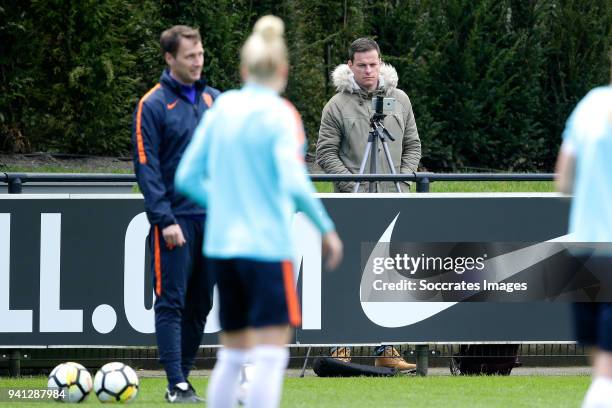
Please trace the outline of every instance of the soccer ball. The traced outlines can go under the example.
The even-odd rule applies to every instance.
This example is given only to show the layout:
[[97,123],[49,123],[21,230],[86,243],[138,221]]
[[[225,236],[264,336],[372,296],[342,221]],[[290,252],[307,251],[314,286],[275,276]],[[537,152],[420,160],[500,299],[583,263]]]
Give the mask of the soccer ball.
[[131,367],[119,362],[112,362],[104,365],[95,375],[93,384],[94,390],[98,398],[102,402],[115,402],[126,403],[135,399],[138,393],[139,385],[139,381],[135,372]]
[[57,390],[60,394],[56,400],[61,402],[76,403],[84,401],[92,389],[92,379],[90,373],[80,364],[73,362],[61,363],[53,369],[49,376],[47,386],[48,390]]
[[246,363],[242,366],[240,374],[239,386],[237,399],[239,405],[245,405],[251,380],[252,381],[254,373],[254,365]]

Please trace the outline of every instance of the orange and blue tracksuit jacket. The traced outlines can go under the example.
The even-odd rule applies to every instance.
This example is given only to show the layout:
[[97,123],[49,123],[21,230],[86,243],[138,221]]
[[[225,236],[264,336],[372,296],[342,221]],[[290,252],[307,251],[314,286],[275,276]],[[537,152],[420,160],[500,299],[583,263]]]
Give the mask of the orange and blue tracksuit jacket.
[[220,92],[206,84],[205,79],[195,83],[195,104],[181,92],[181,85],[173,79],[166,68],[162,74],[159,82],[141,98],[134,112],[132,135],[134,168],[139,187],[144,197],[146,213],[151,225],[156,225],[162,229],[177,222],[175,216],[196,216],[204,214],[204,210],[192,201],[181,195],[175,190],[174,179],[176,168],[200,121]]
[[[166,69],[156,85],[140,99],[134,113],[132,138],[134,166],[139,186],[144,197],[145,208],[151,227],[148,242],[151,258],[151,267],[155,292],[155,323],[157,343],[159,348],[159,361],[164,365],[170,388],[179,383],[186,381],[199,347],[206,319],[212,304],[212,288],[201,252],[205,216],[202,208],[176,191],[173,183],[177,166],[200,121],[220,92],[206,85],[205,81],[198,81],[192,89],[176,82]],[[187,243],[181,247],[170,247],[162,244],[162,229],[173,224],[179,224]],[[194,295],[187,300],[188,289]]]

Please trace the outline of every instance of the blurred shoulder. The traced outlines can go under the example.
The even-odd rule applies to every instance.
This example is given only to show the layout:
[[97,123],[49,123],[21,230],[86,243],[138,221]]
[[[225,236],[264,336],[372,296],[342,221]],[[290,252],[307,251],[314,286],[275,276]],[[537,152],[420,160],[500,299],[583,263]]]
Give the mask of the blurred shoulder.
[[239,90],[230,90],[219,94],[216,98],[213,107],[218,106],[226,105],[235,103],[240,97],[240,93]]
[[292,102],[285,98],[278,96],[270,96],[266,98],[265,105],[267,106],[260,106],[257,108],[261,109],[261,118],[270,128],[285,128],[288,126],[293,126],[297,123],[301,124],[301,116],[299,112]]
[[603,86],[592,89],[585,97],[584,100],[592,103],[596,103],[608,101],[612,100],[612,84],[607,86]]
[[612,104],[612,86],[604,86],[595,88],[588,92],[586,96],[579,102],[575,110],[575,114],[582,117],[592,115],[597,115],[609,111]]
[[280,109],[284,110],[283,114],[288,114],[296,116],[301,116],[299,112],[293,103],[289,100],[285,98],[281,97],[278,98],[281,107]]

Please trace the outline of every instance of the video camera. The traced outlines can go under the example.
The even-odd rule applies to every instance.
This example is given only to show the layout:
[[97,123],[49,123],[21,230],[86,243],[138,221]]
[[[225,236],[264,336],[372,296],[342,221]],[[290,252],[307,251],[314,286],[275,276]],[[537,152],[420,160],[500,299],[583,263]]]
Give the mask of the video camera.
[[396,102],[395,98],[387,97],[376,96],[372,98],[372,109],[376,115],[388,115],[393,113],[395,109],[395,102]]

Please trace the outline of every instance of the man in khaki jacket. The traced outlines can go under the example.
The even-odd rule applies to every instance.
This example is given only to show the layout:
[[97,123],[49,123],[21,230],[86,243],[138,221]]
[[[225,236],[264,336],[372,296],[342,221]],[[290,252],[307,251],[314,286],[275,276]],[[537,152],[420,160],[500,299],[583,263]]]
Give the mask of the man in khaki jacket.
[[[397,173],[409,173],[416,172],[421,155],[421,145],[410,101],[406,93],[397,88],[398,78],[396,70],[390,65],[381,62],[379,45],[373,40],[366,38],[359,38],[352,43],[349,49],[349,59],[347,63],[338,66],[331,76],[338,93],[332,97],[323,109],[315,160],[327,174],[339,174],[358,173],[367,143],[370,129],[370,119],[373,113],[371,100],[375,96],[390,97],[395,98],[395,111],[384,119],[383,124],[396,141],[387,140],[390,153]],[[379,173],[390,173],[382,145],[377,143],[378,149],[376,153]],[[336,192],[352,192],[355,182],[339,182],[334,184]],[[390,182],[380,182],[378,192],[396,192],[395,184]],[[368,191],[368,183],[361,183],[359,191]],[[374,152],[371,153],[365,168],[369,170],[369,161]]]
[[[396,71],[392,66],[381,62],[379,45],[373,40],[366,38],[359,38],[352,43],[349,49],[349,59],[347,63],[338,66],[331,76],[338,92],[326,105],[323,110],[316,153],[316,161],[325,172],[331,174],[359,173],[359,169],[368,140],[370,128],[370,119],[373,113],[371,100],[373,96],[379,96],[396,98],[395,111],[385,117],[383,124],[396,141],[387,140],[396,173],[411,173],[416,171],[421,155],[421,145],[410,101],[407,94],[397,88],[398,77]],[[395,368],[401,371],[413,370],[416,366],[405,361],[394,347],[382,345],[375,352],[375,365]],[[350,362],[351,352],[349,347],[339,346],[332,348],[331,356],[346,362]],[[378,149],[376,153],[379,173],[390,173],[382,145],[377,143]],[[335,192],[352,192],[355,182],[337,182],[335,186]],[[378,192],[397,192],[394,182],[380,182]],[[359,192],[368,191],[368,183],[360,183]],[[403,184],[404,191],[408,191],[407,184]],[[365,169],[369,169],[368,161]]]

